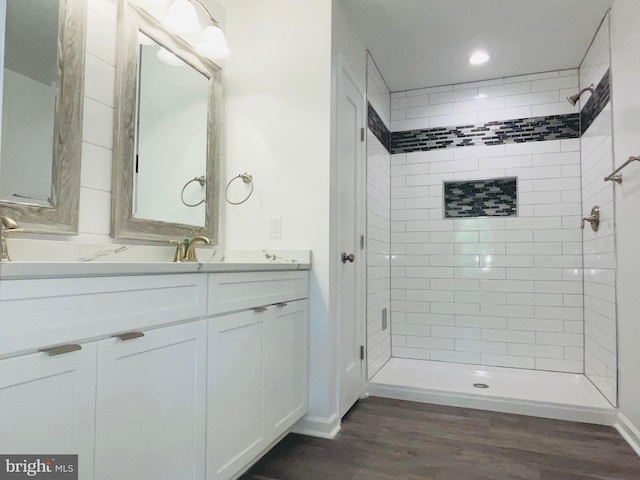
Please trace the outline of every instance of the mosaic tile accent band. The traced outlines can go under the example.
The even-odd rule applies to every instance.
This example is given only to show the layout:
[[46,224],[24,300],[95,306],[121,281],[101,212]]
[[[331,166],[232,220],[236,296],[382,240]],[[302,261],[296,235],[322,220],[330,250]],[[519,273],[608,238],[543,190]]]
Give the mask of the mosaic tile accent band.
[[587,101],[581,112],[581,134],[584,134],[602,111],[606,107],[610,100],[610,70],[607,70],[598,84],[595,92]]
[[369,102],[367,106],[368,122],[368,127],[380,142],[386,149],[391,154],[391,133],[375,110]]
[[391,153],[395,154],[467,146],[487,146],[514,143],[534,142],[575,138],[580,138],[580,124],[579,113],[488,122],[483,124],[452,127],[444,127],[396,132],[392,132]]
[[446,218],[494,217],[517,216],[517,181],[516,177],[502,178],[485,180],[444,182],[444,213]]

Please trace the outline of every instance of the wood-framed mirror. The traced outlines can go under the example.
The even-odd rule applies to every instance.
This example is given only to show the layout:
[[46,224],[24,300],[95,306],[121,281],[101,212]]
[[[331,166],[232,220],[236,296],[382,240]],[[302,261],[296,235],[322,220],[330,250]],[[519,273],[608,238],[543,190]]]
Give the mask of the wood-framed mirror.
[[142,9],[133,0],[119,0],[119,38],[117,62],[113,183],[111,233],[113,237],[157,241],[188,238],[200,235],[207,236],[213,244],[219,244],[220,166],[221,69],[218,65],[196,53],[192,45],[179,36],[169,33],[157,18]]
[[2,87],[2,139],[0,143],[0,215],[14,218],[23,230],[30,232],[68,234],[76,234],[78,230],[78,207],[79,203],[84,91],[86,6],[86,0],[61,0],[45,2],[37,0],[1,0],[0,5],[1,45],[3,73],[0,83]]

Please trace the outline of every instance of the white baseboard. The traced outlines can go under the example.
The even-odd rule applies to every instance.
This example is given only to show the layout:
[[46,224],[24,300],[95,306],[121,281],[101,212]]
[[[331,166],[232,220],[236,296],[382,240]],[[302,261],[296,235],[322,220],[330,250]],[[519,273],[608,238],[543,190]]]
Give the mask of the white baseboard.
[[622,412],[618,412],[616,423],[613,425],[616,429],[632,448],[639,457],[640,455],[640,431]]
[[341,428],[341,422],[338,414],[334,414],[329,417],[325,417],[305,416],[293,426],[291,432],[326,439],[334,439]]
[[443,391],[391,385],[383,385],[370,383],[368,388],[370,396],[375,396],[442,405],[485,410],[506,413],[516,414],[612,426],[616,424],[617,419],[616,415],[617,410],[613,408],[609,409],[592,408],[533,401],[485,396]]

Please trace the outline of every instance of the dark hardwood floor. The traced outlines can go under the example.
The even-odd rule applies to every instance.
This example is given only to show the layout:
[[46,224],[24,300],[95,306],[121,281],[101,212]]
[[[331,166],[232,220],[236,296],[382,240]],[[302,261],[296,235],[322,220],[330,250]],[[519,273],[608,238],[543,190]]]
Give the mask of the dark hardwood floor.
[[240,480],[381,480],[385,479],[402,480],[574,480],[583,479],[640,480],[640,459],[613,428],[593,425],[370,397],[359,401],[344,419],[341,431],[334,441],[290,434],[243,476]]

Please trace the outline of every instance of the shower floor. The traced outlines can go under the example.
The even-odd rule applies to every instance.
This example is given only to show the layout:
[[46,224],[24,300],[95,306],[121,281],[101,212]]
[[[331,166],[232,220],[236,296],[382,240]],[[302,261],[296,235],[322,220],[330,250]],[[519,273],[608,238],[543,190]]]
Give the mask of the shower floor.
[[[369,391],[371,395],[490,410],[608,424],[608,417],[613,416],[614,409],[584,375],[564,373],[450,363],[396,358],[392,358],[369,382]],[[489,386],[481,390],[472,385],[480,383]]]

